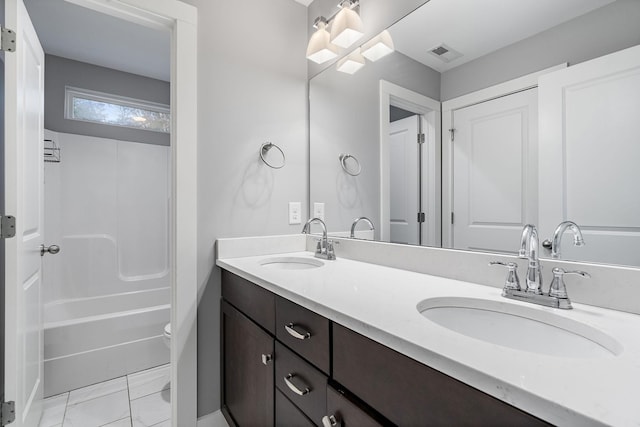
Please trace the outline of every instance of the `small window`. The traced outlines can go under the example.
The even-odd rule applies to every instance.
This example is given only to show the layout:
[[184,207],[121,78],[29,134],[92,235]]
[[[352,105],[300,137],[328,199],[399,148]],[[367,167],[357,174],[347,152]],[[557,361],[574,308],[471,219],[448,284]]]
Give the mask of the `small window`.
[[66,87],[65,104],[65,119],[97,123],[165,133],[170,133],[170,106],[125,97],[82,89]]

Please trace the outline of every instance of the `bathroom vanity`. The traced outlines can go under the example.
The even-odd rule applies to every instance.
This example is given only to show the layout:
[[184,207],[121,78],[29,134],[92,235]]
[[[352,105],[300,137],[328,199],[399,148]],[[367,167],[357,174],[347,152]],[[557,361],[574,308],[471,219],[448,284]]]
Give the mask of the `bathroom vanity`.
[[240,425],[273,425],[275,406],[275,426],[321,426],[323,417],[347,425],[469,425],[538,426],[546,423],[513,407],[386,347],[345,327],[264,289],[228,271],[223,271],[223,381],[227,414]]
[[[640,377],[640,340],[631,333],[640,327],[640,316],[574,303],[574,310],[559,310],[503,299],[499,287],[481,285],[340,257],[350,252],[350,245],[372,246],[372,261],[378,247],[390,253],[401,246],[341,239],[335,262],[313,258],[313,236],[286,236],[279,238],[219,239],[217,264],[222,268],[222,369],[223,411],[230,425],[280,425],[284,426],[377,425],[635,425],[640,418],[640,412],[631,400]],[[505,324],[494,325],[507,339],[497,342],[445,323],[426,314],[432,308],[464,306],[472,311],[510,313],[516,317],[533,319],[541,324],[586,338],[586,342],[560,341],[548,342],[531,328],[513,331]],[[411,248],[426,254],[430,248]],[[511,329],[523,327],[515,320]]]

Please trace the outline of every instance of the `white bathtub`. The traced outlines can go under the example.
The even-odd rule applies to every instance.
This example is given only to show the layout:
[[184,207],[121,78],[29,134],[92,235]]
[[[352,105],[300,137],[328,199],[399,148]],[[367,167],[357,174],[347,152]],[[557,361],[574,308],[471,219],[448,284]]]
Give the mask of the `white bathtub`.
[[50,396],[170,362],[169,350],[163,343],[163,328],[170,320],[170,288],[155,289],[93,298],[77,299],[53,302],[45,305],[44,354],[45,362],[44,394]]

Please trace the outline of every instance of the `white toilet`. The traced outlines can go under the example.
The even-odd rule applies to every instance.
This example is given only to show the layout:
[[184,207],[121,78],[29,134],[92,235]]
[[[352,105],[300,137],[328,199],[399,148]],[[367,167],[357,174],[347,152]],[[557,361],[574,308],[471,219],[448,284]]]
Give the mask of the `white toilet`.
[[165,344],[169,349],[171,345],[171,324],[169,323],[165,325],[164,330],[163,340]]

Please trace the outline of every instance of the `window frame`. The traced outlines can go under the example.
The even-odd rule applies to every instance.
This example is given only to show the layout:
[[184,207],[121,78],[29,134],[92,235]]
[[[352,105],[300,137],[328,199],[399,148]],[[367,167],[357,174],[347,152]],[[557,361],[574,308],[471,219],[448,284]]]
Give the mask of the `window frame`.
[[[167,134],[171,134],[171,110],[169,105],[112,94],[69,86],[65,86],[65,95],[64,118],[70,120],[101,125],[113,126],[123,128]],[[91,101],[112,104],[117,106],[138,109],[156,113],[167,114],[169,126],[169,130],[165,131],[156,129],[146,129],[142,127],[120,124],[103,122],[98,120],[93,120],[76,118],[73,113],[74,107],[73,98],[81,98]]]

